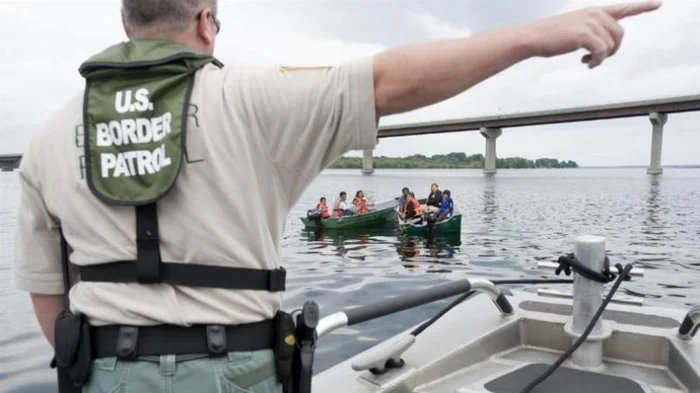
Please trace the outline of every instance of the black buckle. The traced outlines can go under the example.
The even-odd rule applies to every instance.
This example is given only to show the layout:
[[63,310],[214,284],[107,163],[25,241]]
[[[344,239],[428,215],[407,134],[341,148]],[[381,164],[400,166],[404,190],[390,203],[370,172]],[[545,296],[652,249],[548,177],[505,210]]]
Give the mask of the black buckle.
[[138,334],[138,328],[134,326],[120,326],[117,337],[116,348],[117,358],[125,360],[134,360],[137,356]]
[[286,272],[285,268],[281,268],[269,272],[269,286],[268,290],[272,292],[283,291],[285,290]]
[[227,344],[226,330],[224,326],[220,325],[209,325],[206,327],[207,335],[207,339],[209,351],[210,356],[214,357],[218,356],[222,356],[226,354]]

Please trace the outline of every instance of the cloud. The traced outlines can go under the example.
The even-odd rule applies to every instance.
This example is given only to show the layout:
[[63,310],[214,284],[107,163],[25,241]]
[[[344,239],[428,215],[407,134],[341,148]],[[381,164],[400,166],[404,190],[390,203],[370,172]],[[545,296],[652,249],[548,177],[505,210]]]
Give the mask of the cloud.
[[[468,35],[594,4],[606,4],[610,1],[556,0],[499,0],[481,1],[419,0],[339,1],[304,0],[300,1],[220,1],[220,18],[223,24],[215,55],[225,63],[270,61],[299,65],[334,63],[348,58],[373,54],[404,43]],[[700,92],[700,16],[700,1],[667,1],[658,12],[621,21],[627,32],[620,52],[596,69],[590,70],[579,62],[583,51],[551,59],[532,59],[517,65],[450,100],[411,112],[382,119],[381,125],[519,112],[692,94]],[[120,1],[24,1],[0,4],[0,97],[0,153],[23,152],[29,137],[64,98],[80,90],[83,82],[76,70],[80,62],[107,46],[124,39],[119,14]],[[576,160],[583,165],[645,164],[649,161],[650,124],[647,118],[636,118],[505,130],[498,142],[499,157],[517,155],[532,158],[547,156]],[[477,133],[461,133],[382,140],[375,153],[384,155],[433,154],[453,151],[484,152],[483,138]],[[700,163],[700,154],[689,146],[700,146],[700,114],[671,115],[665,133],[663,162],[667,164]]]
[[426,38],[430,40],[454,38],[457,37],[466,37],[472,34],[468,28],[456,26],[448,22],[442,21],[433,15],[425,13],[414,13],[407,18],[410,23],[414,25],[418,30],[423,31]]

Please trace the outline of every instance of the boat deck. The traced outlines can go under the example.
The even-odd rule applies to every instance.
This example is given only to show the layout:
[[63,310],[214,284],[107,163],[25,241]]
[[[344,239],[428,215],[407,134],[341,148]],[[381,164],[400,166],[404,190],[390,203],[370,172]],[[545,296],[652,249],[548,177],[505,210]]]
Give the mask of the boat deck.
[[[414,344],[401,356],[406,365],[399,369],[391,369],[383,375],[374,375],[367,371],[355,372],[351,366],[355,359],[350,359],[314,377],[314,391],[344,393],[390,392],[400,393],[517,393],[546,369],[572,344],[572,339],[563,329],[571,314],[571,299],[546,297],[527,292],[506,292],[515,312],[512,317],[502,317],[486,295],[477,295],[457,306],[417,337]],[[635,306],[610,303],[603,317],[605,329],[612,329],[612,335],[603,343],[603,364],[594,370],[577,366],[570,358],[548,379],[534,389],[532,393],[700,393],[700,337],[685,342],[676,336],[676,331],[688,310]],[[395,337],[364,353],[360,357],[390,344],[402,337]]]

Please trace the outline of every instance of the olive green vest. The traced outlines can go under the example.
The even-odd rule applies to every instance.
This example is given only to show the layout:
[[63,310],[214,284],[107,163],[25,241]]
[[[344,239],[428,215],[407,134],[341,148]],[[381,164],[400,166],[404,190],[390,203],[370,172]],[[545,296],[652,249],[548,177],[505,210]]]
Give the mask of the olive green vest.
[[211,63],[221,68],[221,63],[213,57],[173,42],[147,39],[143,40],[133,40],[115,45],[94,56],[81,65],[79,71],[86,80],[83,114],[87,179],[90,190],[104,202],[122,205],[142,205],[152,203],[163,197],[172,187],[180,171],[186,139],[187,124],[186,117],[196,71]]

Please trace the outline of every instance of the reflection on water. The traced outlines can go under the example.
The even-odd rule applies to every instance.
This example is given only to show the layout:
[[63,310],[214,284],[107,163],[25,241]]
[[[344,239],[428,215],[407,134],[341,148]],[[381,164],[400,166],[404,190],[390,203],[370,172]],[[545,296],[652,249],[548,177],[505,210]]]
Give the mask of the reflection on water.
[[647,219],[645,222],[646,225],[650,225],[658,223],[659,218],[659,187],[660,181],[659,177],[650,177],[649,182],[649,195],[647,201]]
[[663,244],[671,240],[671,237],[668,233],[663,217],[667,212],[663,206],[660,183],[662,179],[655,177],[650,177],[649,182],[649,190],[647,202],[646,217],[643,223],[644,227],[642,233],[646,235],[645,240],[646,245],[653,247]]
[[434,235],[436,236],[409,236],[405,235],[400,237],[400,241],[397,247],[397,251],[402,257],[403,261],[417,256],[421,254],[436,259],[449,259],[454,258],[455,253],[458,251],[461,244],[461,237],[459,233],[454,235],[444,236]]
[[484,186],[482,204],[483,202],[483,220],[484,224],[491,224],[496,220],[497,206],[495,187],[495,185],[493,181],[493,177],[489,176],[484,179],[486,183]]
[[[302,230],[300,235],[301,239],[309,243],[309,253],[324,253],[361,261],[366,260],[366,255],[362,254],[358,255],[357,251],[365,250],[371,244],[380,242],[389,243],[393,242],[401,261],[407,262],[412,258],[419,257],[428,258],[424,261],[435,263],[445,263],[439,260],[453,258],[461,245],[461,233],[445,235],[417,236],[403,234],[396,225],[388,224],[380,227],[361,228],[325,231],[321,229],[310,230],[306,229]],[[405,264],[406,267],[412,267],[412,264]]]
[[[647,177],[642,168],[627,169],[521,170],[500,170],[497,176],[484,177],[480,170],[377,170],[373,176],[363,176],[357,171],[329,171],[314,181],[289,214],[282,244],[280,264],[288,270],[284,309],[294,310],[310,299],[317,302],[324,316],[347,307],[372,303],[390,296],[402,296],[452,280],[468,277],[499,279],[528,278],[554,278],[551,272],[537,270],[537,261],[555,261],[558,256],[572,251],[574,238],[582,234],[604,235],[611,263],[633,263],[645,269],[645,276],[623,284],[620,291],[628,295],[642,297],[647,305],[685,307],[700,302],[700,169],[668,170],[660,177]],[[53,370],[49,369],[50,351],[39,330],[27,295],[14,290],[11,265],[18,191],[17,175],[2,173],[0,177],[1,202],[0,207],[0,392],[53,393]],[[299,220],[321,195],[337,195],[339,190],[363,189],[372,203],[397,197],[404,186],[417,191],[417,197],[426,197],[431,181],[451,191],[455,204],[463,215],[461,235],[446,237],[404,236],[394,223],[355,231],[306,231]],[[447,302],[438,302],[341,330],[322,339],[317,349],[315,372],[319,372],[382,340],[430,317]],[[530,292],[537,289],[529,286],[509,286]]]

